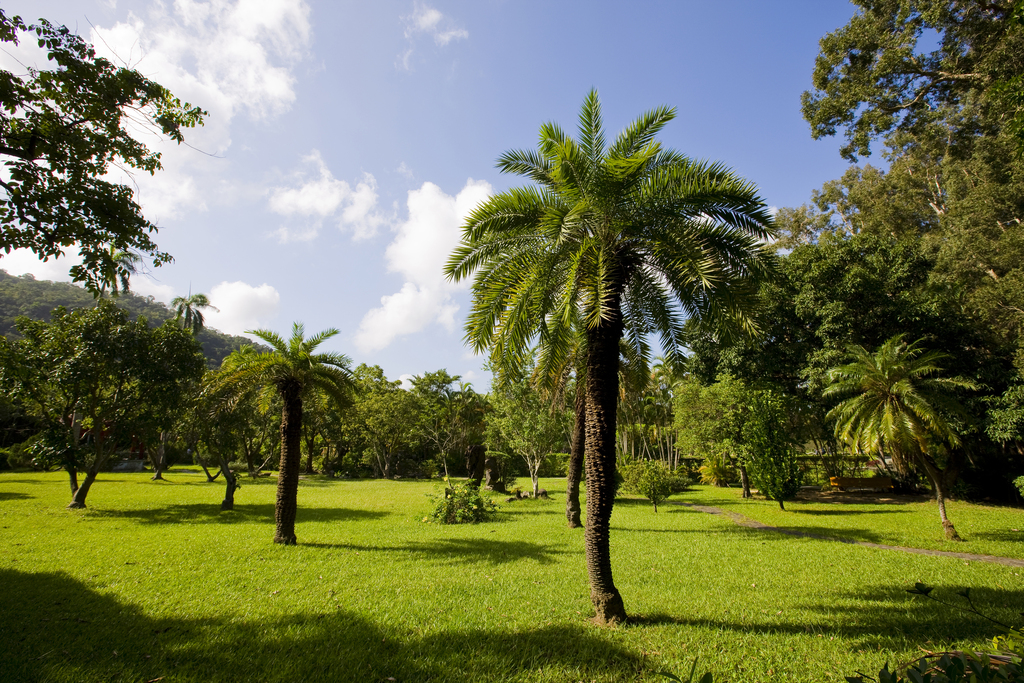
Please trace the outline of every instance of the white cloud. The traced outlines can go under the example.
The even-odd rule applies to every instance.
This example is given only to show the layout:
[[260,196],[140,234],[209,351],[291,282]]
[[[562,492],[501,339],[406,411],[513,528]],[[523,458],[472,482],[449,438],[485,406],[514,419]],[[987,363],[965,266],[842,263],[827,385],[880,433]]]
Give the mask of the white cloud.
[[272,189],[269,204],[270,210],[282,216],[308,218],[301,227],[283,226],[276,232],[282,242],[298,239],[312,239],[317,235],[324,219],[334,216],[340,229],[351,230],[354,240],[367,239],[375,235],[378,229],[387,219],[377,210],[377,184],[373,174],[365,173],[354,189],[346,181],[335,179],[318,151],[314,150],[303,158],[303,162],[313,166],[316,171],[312,174],[298,172],[293,175],[299,187],[277,187]]
[[400,375],[398,379],[401,383],[401,387],[404,389],[409,390],[413,389],[412,379],[414,375],[406,373]]
[[130,283],[132,292],[141,296],[151,296],[155,299],[169,305],[171,301],[175,296],[175,290],[169,285],[161,284],[149,275],[141,274],[131,278]]
[[232,282],[225,281],[213,287],[209,295],[210,301],[219,311],[211,310],[205,313],[207,325],[227,333],[238,335],[243,334],[246,330],[255,329],[265,325],[277,315],[280,302],[280,295],[274,287],[265,283],[256,287],[240,281]]
[[416,39],[420,34],[425,34],[433,38],[435,44],[440,47],[444,47],[454,40],[468,39],[469,35],[468,31],[455,25],[438,10],[420,2],[415,2],[412,14],[401,17],[405,27],[404,35],[410,44],[409,48],[398,57],[397,64],[404,69],[409,69]]
[[70,282],[69,268],[82,262],[76,247],[69,248],[65,256],[58,258],[51,258],[45,262],[40,259],[30,249],[16,249],[7,254],[0,251],[0,268],[15,276],[30,274],[40,280],[44,280]]
[[355,343],[362,352],[384,349],[397,337],[417,333],[435,322],[450,331],[454,330],[458,306],[452,299],[452,293],[466,285],[447,282],[443,274],[443,266],[461,238],[461,227],[467,214],[490,195],[492,188],[487,182],[470,180],[455,197],[445,194],[438,186],[428,182],[408,193],[408,219],[397,227],[397,235],[385,252],[388,271],[402,274],[406,280],[399,292],[381,297],[381,306],[366,313],[355,336]]
[[312,33],[306,0],[176,0],[172,3],[154,2],[144,19],[130,12],[127,19],[110,27],[96,27],[89,36],[99,55],[136,69],[169,89],[176,96],[210,112],[203,127],[185,131],[186,141],[196,150],[162,139],[152,127],[139,124],[134,133],[144,144],[161,153],[164,170],[153,176],[141,173],[128,178],[116,173],[113,180],[133,184],[147,218],[155,222],[181,216],[187,210],[205,210],[208,201],[224,197],[222,184],[215,181],[224,175],[225,162],[220,157],[231,147],[231,122],[241,110],[257,121],[272,118],[289,109],[295,98],[292,68],[308,54]]

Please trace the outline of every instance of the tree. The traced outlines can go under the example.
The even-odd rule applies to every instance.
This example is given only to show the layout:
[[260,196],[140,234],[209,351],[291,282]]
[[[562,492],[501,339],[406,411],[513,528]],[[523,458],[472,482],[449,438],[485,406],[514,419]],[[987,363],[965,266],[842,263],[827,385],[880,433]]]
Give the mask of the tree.
[[165,88],[130,69],[114,66],[110,61],[96,56],[94,48],[66,28],[44,20],[28,26],[17,16],[9,17],[0,9],[0,41],[18,44],[21,35],[31,35],[57,67],[51,70],[30,69],[24,76],[0,70],[0,155],[6,168],[0,187],[0,247],[6,252],[25,247],[44,259],[61,256],[67,248],[77,246],[83,262],[71,268],[72,278],[97,294],[104,283],[111,285],[130,274],[125,262],[112,260],[110,254],[120,252],[146,255],[158,266],[172,259],[150,239],[158,227],[144,218],[129,186],[104,179],[111,166],[153,173],[161,168],[160,157],[132,136],[131,131],[147,127],[181,144],[184,129],[200,124],[206,112],[178,100]]
[[[445,369],[429,372],[412,378],[412,393],[419,399],[422,419],[420,426],[425,440],[436,450],[446,477],[449,473],[448,468],[449,459],[453,454],[468,455],[468,449],[481,444],[483,439],[484,415],[487,407],[485,398],[474,391],[471,385],[462,383],[459,376],[451,376]],[[475,472],[469,472],[469,477],[474,477]]]
[[499,376],[525,366],[535,340],[539,344],[538,375],[550,379],[565,362],[579,319],[586,335],[586,559],[597,623],[618,623],[626,618],[622,599],[612,579],[608,528],[614,501],[616,413],[620,342],[623,338],[650,360],[648,335],[656,333],[670,362],[678,359],[684,319],[689,315],[715,327],[733,323],[752,330],[749,308],[758,281],[772,272],[772,259],[764,241],[772,235],[770,214],[753,187],[718,164],[697,163],[674,151],[663,149],[654,137],[674,116],[674,110],[662,106],[641,116],[606,148],[597,91],[590,91],[581,110],[579,140],[573,140],[552,122],[541,126],[538,151],[507,151],[498,161],[499,170],[527,177],[540,187],[517,188],[494,195],[468,216],[461,241],[445,267],[448,278],[461,281],[474,273],[472,310],[466,322],[467,340],[478,353],[488,349]]
[[743,436],[745,448],[745,459],[748,463],[753,484],[765,498],[778,502],[780,509],[784,510],[784,500],[793,497],[799,489],[802,477],[797,463],[785,405],[780,394],[770,390],[753,391],[749,407],[749,414],[743,425]]
[[[937,376],[942,373],[941,363],[949,358],[945,353],[924,350],[919,340],[909,344],[903,341],[903,334],[889,339],[873,354],[857,344],[847,347],[852,363],[832,369],[829,373],[830,385],[825,392],[825,396],[848,396],[828,414],[836,421],[836,434],[854,447],[871,452],[889,453],[898,469],[906,470],[916,464],[922,468],[933,484],[941,522],[947,539],[961,540],[946,514],[945,499],[959,471],[961,441],[957,431],[957,420],[966,419],[966,411],[951,394],[955,389],[976,389],[975,383],[961,378]],[[946,466],[942,467],[942,452],[945,451]]]
[[[844,127],[847,141],[841,153],[851,160],[870,153],[871,140],[898,132],[916,134],[939,122],[956,132],[987,125],[1010,126],[1024,150],[1024,100],[1021,96],[1024,70],[1024,4],[1019,0],[997,0],[982,3],[953,0],[853,0],[861,9],[846,26],[822,38],[813,76],[814,91],[803,93],[802,109],[815,138],[834,135],[838,127]],[[927,42],[938,39],[930,52],[922,51],[922,38]]]
[[565,431],[561,411],[553,411],[551,406],[541,398],[537,391],[525,381],[514,383],[492,393],[491,402],[494,410],[488,421],[488,429],[493,434],[496,430],[501,436],[496,440],[492,439],[491,450],[498,450],[496,442],[503,441],[525,461],[531,479],[534,498],[539,494],[539,469],[550,454],[561,450],[565,443]]
[[653,460],[635,460],[622,468],[624,488],[628,491],[642,495],[652,502],[656,514],[659,505],[673,493],[674,476],[668,465],[661,461]]
[[337,329],[331,328],[306,339],[302,323],[294,323],[291,336],[287,342],[275,332],[264,329],[248,331],[270,345],[273,351],[257,352],[253,347],[243,347],[225,359],[224,382],[242,387],[255,384],[275,387],[283,402],[280,431],[281,451],[275,511],[276,530],[274,542],[293,546],[297,541],[294,528],[297,508],[298,477],[301,466],[301,444],[303,409],[303,398],[310,390],[319,389],[340,404],[345,404],[353,387],[349,357],[334,352],[316,353],[317,348],[325,341],[340,333]]
[[[83,508],[91,485],[117,447],[126,445],[134,438],[144,443],[153,443],[162,429],[166,428],[191,387],[201,378],[204,362],[193,337],[170,324],[151,329],[143,317],[133,321],[109,300],[101,300],[95,308],[70,312],[58,307],[49,323],[20,318],[18,326],[23,338],[15,343],[0,337],[0,381],[43,422],[44,430],[36,445],[40,456],[68,470],[73,497],[69,508]],[[86,477],[79,487],[77,472],[86,472]]]
[[206,309],[219,310],[211,304],[207,295],[201,293],[191,294],[187,297],[176,297],[170,302],[175,311],[175,319],[186,329],[191,331],[193,335],[197,335],[204,328],[205,320],[202,310]]
[[354,408],[357,425],[362,441],[366,444],[376,475],[392,480],[397,474],[398,458],[403,448],[414,438],[421,419],[419,401],[416,396],[401,387],[401,381],[389,381],[380,367],[361,364],[356,371],[356,378],[359,391],[359,399]]

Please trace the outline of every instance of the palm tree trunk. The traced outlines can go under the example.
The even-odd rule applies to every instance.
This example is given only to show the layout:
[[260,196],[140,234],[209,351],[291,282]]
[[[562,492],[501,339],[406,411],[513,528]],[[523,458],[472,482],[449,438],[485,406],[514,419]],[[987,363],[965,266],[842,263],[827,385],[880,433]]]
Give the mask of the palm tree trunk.
[[585,387],[578,382],[574,404],[574,426],[567,471],[566,517],[569,529],[582,527],[580,516],[581,511],[579,498],[580,478],[582,473],[585,443],[586,399]]
[[301,464],[301,427],[303,412],[300,384],[291,380],[279,387],[284,403],[280,430],[281,436],[281,457],[278,476],[277,496],[275,509],[276,529],[274,542],[293,546],[297,542],[294,528],[297,508],[297,491],[299,471]]
[[951,477],[941,469],[932,457],[926,453],[920,452],[918,456],[932,482],[939,511],[940,520],[947,540],[954,541],[962,541],[954,526],[947,516],[945,506],[945,501],[948,493],[947,482]]
[[614,296],[611,314],[595,328],[587,330],[587,377],[585,470],[587,486],[585,536],[586,561],[596,622],[603,625],[614,625],[625,621],[626,615],[622,599],[613,582],[610,555],[610,521],[616,490],[616,415],[618,392],[619,341],[622,331],[621,313],[618,304],[618,296]]

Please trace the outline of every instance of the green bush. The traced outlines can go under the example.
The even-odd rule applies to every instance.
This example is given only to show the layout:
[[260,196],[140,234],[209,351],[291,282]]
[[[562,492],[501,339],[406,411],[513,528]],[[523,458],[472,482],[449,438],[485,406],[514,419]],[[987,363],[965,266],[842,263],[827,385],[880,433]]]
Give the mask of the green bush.
[[623,486],[626,491],[642,495],[652,502],[655,512],[659,503],[663,501],[673,494],[686,488],[687,482],[679,480],[664,462],[656,461],[637,460],[626,464],[620,469],[623,480]]
[[486,520],[497,508],[493,501],[483,496],[479,489],[470,482],[462,482],[452,487],[445,487],[440,495],[429,496],[436,501],[429,516],[423,518],[424,522],[435,521],[442,524],[476,523]]
[[719,487],[725,487],[736,480],[736,474],[735,470],[727,460],[720,455],[714,455],[705,459],[703,463],[699,468],[700,478],[701,482]]
[[746,448],[745,462],[752,483],[767,499],[776,501],[783,510],[783,501],[794,496],[801,486],[803,473],[799,466],[797,455],[786,430],[788,425],[786,408],[781,397],[773,391],[760,391],[753,394],[748,418],[743,429]]
[[1016,478],[1013,482],[1015,486],[1019,491],[1021,496],[1024,497],[1024,475]]

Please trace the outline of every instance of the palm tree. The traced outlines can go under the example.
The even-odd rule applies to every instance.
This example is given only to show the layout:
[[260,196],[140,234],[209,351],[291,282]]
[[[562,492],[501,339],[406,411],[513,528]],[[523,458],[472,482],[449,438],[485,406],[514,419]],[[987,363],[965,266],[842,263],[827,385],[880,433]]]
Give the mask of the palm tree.
[[902,334],[885,341],[874,355],[858,345],[847,346],[852,363],[831,369],[828,374],[830,385],[824,392],[825,396],[849,396],[830,411],[826,417],[836,420],[835,434],[856,449],[890,453],[897,471],[907,472],[915,463],[922,467],[934,486],[942,526],[948,539],[961,540],[946,514],[945,503],[946,494],[959,470],[954,461],[942,469],[934,455],[940,448],[949,447],[954,458],[961,443],[951,420],[967,418],[965,409],[950,393],[957,389],[975,390],[978,386],[966,379],[936,376],[942,373],[941,363],[950,357],[945,353],[923,350],[920,339],[907,345]]
[[572,349],[579,320],[585,337],[586,435],[586,560],[597,623],[618,623],[626,618],[622,599],[613,582],[609,550],[609,526],[615,489],[615,443],[620,339],[649,361],[651,352],[648,336],[656,332],[668,359],[677,360],[686,317],[695,317],[714,327],[733,322],[750,331],[754,326],[748,313],[759,281],[772,272],[772,255],[764,242],[772,235],[771,217],[753,186],[719,165],[699,163],[661,146],[654,138],[676,112],[663,106],[641,116],[606,147],[597,92],[591,90],[581,107],[579,140],[571,139],[553,122],[541,126],[538,151],[507,151],[498,161],[499,170],[530,178],[536,185],[497,193],[468,216],[461,241],[446,265],[447,278],[458,281],[475,273],[472,309],[466,324],[466,339],[478,353],[490,348],[492,366],[498,374],[524,367],[534,344],[539,345],[538,376],[554,382]]
[[142,259],[140,255],[129,250],[121,250],[111,243],[102,253],[101,262],[98,269],[100,275],[99,280],[99,297],[101,298],[105,295],[108,287],[115,298],[121,293],[130,291],[130,277],[138,272]]
[[269,345],[273,351],[257,352],[253,347],[244,346],[226,359],[225,381],[231,384],[259,384],[273,386],[282,398],[281,453],[275,513],[276,524],[275,543],[296,544],[294,525],[296,516],[298,475],[301,464],[301,443],[303,408],[303,396],[314,390],[319,390],[343,406],[353,386],[349,358],[341,353],[314,353],[324,341],[338,334],[339,330],[330,328],[305,340],[303,324],[295,322],[288,342],[272,331],[261,329],[248,331]]
[[190,292],[188,297],[176,297],[170,302],[176,313],[175,318],[184,328],[192,331],[193,336],[197,335],[204,328],[205,320],[202,309],[220,310],[211,304],[207,295],[200,293],[194,294]]

